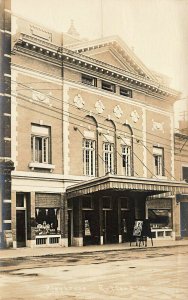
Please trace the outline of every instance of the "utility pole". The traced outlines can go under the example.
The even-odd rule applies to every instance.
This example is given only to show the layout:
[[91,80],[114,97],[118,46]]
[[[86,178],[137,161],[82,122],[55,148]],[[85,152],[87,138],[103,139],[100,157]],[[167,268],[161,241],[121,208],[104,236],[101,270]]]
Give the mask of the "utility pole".
[[103,29],[104,31],[103,24],[103,0],[99,0],[101,1],[100,5],[101,3],[100,11],[101,9],[101,14],[100,12],[101,18],[101,38],[103,38]]

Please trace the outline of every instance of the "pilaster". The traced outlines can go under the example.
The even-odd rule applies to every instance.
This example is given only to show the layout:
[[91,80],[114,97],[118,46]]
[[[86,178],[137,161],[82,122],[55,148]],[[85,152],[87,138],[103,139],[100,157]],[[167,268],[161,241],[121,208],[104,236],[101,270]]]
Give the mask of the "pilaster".
[[[35,192],[31,192],[30,195],[30,211],[31,217],[30,215],[31,220],[36,220],[35,219]],[[35,222],[33,222],[31,221],[31,240],[35,240]]]
[[11,222],[12,230],[12,236],[13,244],[13,248],[16,248],[17,247],[16,236],[16,191],[12,191],[11,194],[11,218],[12,224]]
[[68,213],[67,200],[66,193],[62,193],[64,194],[61,194],[61,200],[60,217],[60,221],[61,239],[61,245],[65,247],[68,247]]
[[82,225],[83,227],[82,220],[82,203],[81,199],[75,199],[75,201],[73,203],[73,245],[76,246],[83,246],[83,230]]

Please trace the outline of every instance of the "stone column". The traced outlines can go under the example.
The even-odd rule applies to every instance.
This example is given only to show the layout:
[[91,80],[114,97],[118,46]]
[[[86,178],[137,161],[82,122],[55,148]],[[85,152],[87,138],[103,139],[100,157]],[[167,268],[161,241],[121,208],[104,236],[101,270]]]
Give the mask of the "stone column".
[[12,230],[12,236],[13,244],[13,248],[16,248],[17,247],[16,236],[16,193],[17,192],[13,191],[11,193],[11,218],[12,224],[11,222]]
[[146,204],[145,205],[146,201],[146,197],[141,195],[139,197],[139,195],[135,197],[135,219],[142,220],[144,220],[146,216],[145,210]]
[[36,223],[35,206],[35,192],[31,192],[30,195],[29,200],[27,196],[27,203],[28,205],[26,206],[28,211],[27,210],[27,215],[29,219],[27,223],[29,227],[27,230],[27,231],[29,234],[29,239],[27,239],[27,246],[31,247],[35,247],[36,245],[35,231],[36,227]]
[[61,200],[60,217],[60,221],[61,239],[61,245],[64,247],[68,247],[68,213],[67,200],[66,193],[62,194],[61,195]]
[[103,245],[104,243],[104,237],[103,233],[104,235],[103,228],[103,205],[102,200],[100,197],[98,200],[99,217],[99,231],[100,235],[99,239],[100,237],[99,241],[100,245]]
[[118,200],[117,207],[118,221],[118,231],[119,243],[122,243],[122,238],[121,223],[121,202],[119,198]]
[[172,221],[173,227],[172,225],[173,230],[172,235],[173,233],[173,239],[177,240],[181,239],[181,230],[180,225],[181,221],[180,214],[180,203],[176,197],[175,195],[172,199],[172,211],[173,215],[172,217]]
[[83,231],[82,226],[83,228],[82,219],[82,202],[80,198],[76,198],[78,199],[74,199],[73,204],[73,245],[76,246],[83,246]]

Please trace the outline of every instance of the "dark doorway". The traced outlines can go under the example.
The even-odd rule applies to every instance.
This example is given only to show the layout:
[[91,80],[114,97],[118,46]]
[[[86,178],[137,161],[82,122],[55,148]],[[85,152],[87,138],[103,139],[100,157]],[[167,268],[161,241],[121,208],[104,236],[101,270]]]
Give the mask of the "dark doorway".
[[96,214],[94,210],[84,210],[82,211],[83,223],[83,241],[84,245],[94,245],[99,244],[99,225],[98,220]]
[[113,243],[117,243],[118,241],[118,230],[117,217],[114,211],[112,210],[103,210],[103,230],[104,244]]
[[72,210],[68,210],[68,246],[71,246],[72,244],[73,228],[73,214]]
[[180,204],[180,208],[181,224],[181,237],[188,237],[188,202],[181,202]]
[[127,210],[121,210],[121,228],[122,242],[126,242],[130,240],[131,230],[131,226],[129,221],[130,215],[129,211]]
[[16,213],[16,233],[17,243],[17,247],[25,247],[26,245],[26,225],[25,214],[25,210],[17,210]]

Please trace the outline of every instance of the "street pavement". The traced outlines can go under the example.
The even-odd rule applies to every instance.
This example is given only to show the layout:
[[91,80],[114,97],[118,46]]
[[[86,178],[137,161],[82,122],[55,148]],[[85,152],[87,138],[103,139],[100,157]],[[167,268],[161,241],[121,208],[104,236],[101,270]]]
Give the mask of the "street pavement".
[[137,300],[184,300],[188,299],[188,244],[186,241],[170,242],[164,242],[155,241],[153,248],[149,243],[148,247],[138,247],[126,245],[110,245],[93,247],[69,248],[71,249],[61,248],[59,253],[53,252],[54,248],[47,251],[40,255],[32,255],[26,250],[24,257],[23,252],[19,254],[17,250],[13,250],[19,256],[1,258],[0,273],[0,300],[97,300],[120,300],[124,299]]

